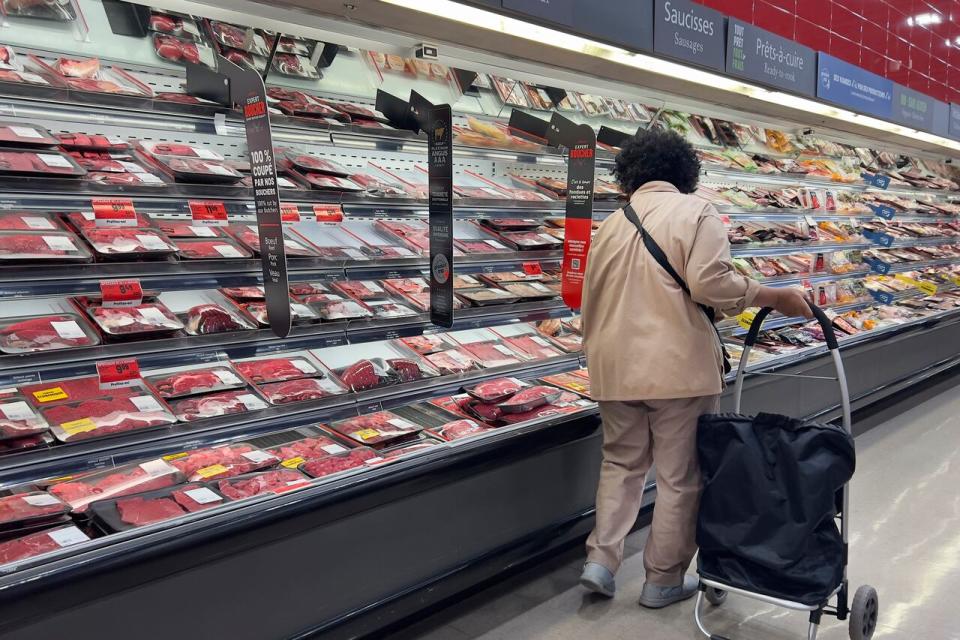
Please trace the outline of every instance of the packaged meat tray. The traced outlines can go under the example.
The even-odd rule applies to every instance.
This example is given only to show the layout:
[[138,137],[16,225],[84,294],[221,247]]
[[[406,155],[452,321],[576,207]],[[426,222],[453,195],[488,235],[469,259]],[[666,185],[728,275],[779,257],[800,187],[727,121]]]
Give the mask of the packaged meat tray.
[[333,176],[347,178],[352,172],[336,162],[305,153],[298,152],[288,149],[283,150],[285,159],[295,167],[300,170],[311,172],[315,172]]
[[242,375],[255,384],[260,385],[267,383],[279,382],[310,377],[324,377],[324,372],[319,364],[304,356],[291,356],[287,357],[271,357],[234,361],[233,365]]
[[390,461],[398,458],[417,455],[430,450],[438,446],[442,445],[442,442],[432,437],[422,435],[418,440],[397,445],[385,448],[379,451],[380,457],[385,461]]
[[[422,312],[428,312],[430,309],[430,295],[429,291],[424,292],[404,294],[402,298],[414,308]],[[454,296],[453,303],[453,309],[463,309],[465,306],[463,302]]]
[[398,339],[401,344],[420,355],[426,355],[449,349],[454,348],[455,344],[446,339],[443,334],[424,334],[422,335],[400,338]]
[[152,8],[148,24],[149,31],[168,34],[181,38],[197,40],[201,38],[201,34],[199,28],[193,19],[187,15],[164,12]]
[[466,419],[452,421],[429,431],[443,440],[448,442],[474,436],[486,434],[495,430],[474,420]]
[[361,187],[347,178],[342,178],[320,173],[310,172],[299,173],[313,189],[329,191],[350,192],[355,192],[364,191]]
[[572,373],[561,373],[542,377],[542,381],[551,385],[576,393],[585,398],[590,399],[590,384],[589,377],[586,377]]
[[367,196],[389,198],[406,198],[410,197],[407,191],[402,184],[365,173],[353,173],[349,176],[351,181],[361,187]]
[[[267,306],[265,302],[250,302],[240,305],[240,308],[254,321],[261,327],[265,327],[269,326],[269,322],[267,310]],[[296,323],[307,323],[319,320],[322,317],[310,307],[304,304],[292,302],[290,306],[292,321]]]
[[192,221],[158,219],[154,221],[157,228],[171,238],[206,238],[210,239],[215,238],[219,239],[225,237],[225,233],[216,227],[199,226],[192,223]]
[[49,428],[47,423],[25,400],[17,398],[0,400],[0,440],[12,440],[36,435],[47,432]]
[[498,304],[507,304],[517,302],[519,297],[503,289],[498,289],[486,287],[478,289],[465,289],[456,291],[456,295],[468,303],[474,306],[484,306]]
[[[260,256],[260,244],[258,228],[254,225],[242,224],[227,226],[227,232],[237,240],[241,245],[245,247],[256,256]],[[315,257],[319,253],[309,248],[303,241],[284,235],[284,248],[285,252],[288,257]]]
[[413,317],[419,315],[418,311],[404,304],[390,300],[368,300],[363,303],[372,311],[375,318],[380,319],[394,319],[408,317]]
[[359,447],[338,453],[334,453],[308,460],[299,465],[299,469],[312,478],[321,478],[345,471],[364,467],[382,460],[374,450],[367,447]]
[[61,231],[65,230],[62,224],[54,217],[46,213],[32,212],[19,212],[5,211],[0,213],[0,231]]
[[77,544],[88,541],[90,538],[75,526],[70,525],[62,527],[48,529],[0,543],[0,566],[34,557],[48,553]]
[[578,412],[594,405],[591,401],[582,398],[576,394],[570,392],[562,391],[560,396],[552,403],[539,406],[529,411],[514,413],[504,412],[500,419],[506,424],[518,424],[532,420]]
[[454,287],[455,291],[466,289],[482,288],[485,284],[475,277],[470,275],[454,275]]
[[322,378],[305,378],[265,384],[258,388],[272,404],[284,404],[322,399],[346,393],[346,389],[330,377]]
[[511,348],[528,356],[533,359],[545,359],[564,355],[564,352],[550,343],[547,339],[534,333],[507,337],[503,339]]
[[3,455],[51,445],[55,441],[52,435],[47,432],[35,435],[8,440],[0,441],[0,455]]
[[491,228],[498,231],[513,231],[530,230],[538,228],[540,224],[537,220],[531,219],[509,218],[496,218],[486,219],[486,218],[479,221],[480,224]]
[[373,317],[373,312],[362,303],[354,300],[344,300],[340,301],[329,301],[316,304],[321,319],[329,321],[346,320],[355,320],[368,319]]
[[541,300],[556,297],[556,292],[540,282],[517,282],[515,283],[506,283],[502,285],[502,288],[522,300]]
[[471,396],[481,402],[494,404],[502,402],[510,398],[520,390],[530,388],[530,385],[516,378],[508,377],[486,381],[463,390]]
[[161,398],[168,399],[174,399],[192,395],[245,387],[246,383],[231,366],[223,365],[217,365],[204,368],[198,368],[194,366],[182,367],[172,371],[146,377],[145,379]]
[[170,239],[158,231],[139,228],[117,228],[91,227],[83,229],[81,233],[90,244],[98,256],[107,259],[135,257],[139,259],[158,258],[165,257],[176,252],[177,248]]
[[441,375],[454,375],[481,368],[479,364],[472,356],[462,349],[458,348],[452,348],[441,351],[428,354],[424,356],[428,363],[437,369]]
[[212,68],[215,66],[213,50],[208,46],[200,42],[190,41],[169,35],[156,33],[153,39],[154,49],[158,56],[172,62],[189,62],[195,64],[202,64]]
[[107,436],[118,433],[173,424],[178,420],[151,395],[138,396],[103,396],[94,400],[88,400],[75,403],[66,403],[41,409],[41,414],[51,426],[51,432],[59,441],[64,442]]
[[232,443],[164,456],[164,460],[179,470],[190,482],[194,482],[226,478],[262,470],[278,465],[281,459],[272,453],[259,449],[248,443]]
[[66,149],[86,151],[115,152],[120,152],[127,151],[130,147],[129,142],[118,137],[99,135],[90,135],[82,133],[60,133],[56,134],[57,144]]
[[239,314],[218,303],[207,303],[191,307],[182,315],[186,333],[190,335],[205,335],[228,332],[256,330],[255,325]]
[[168,170],[177,182],[192,182],[218,184],[233,184],[243,179],[243,175],[225,163],[213,160],[205,160],[189,157],[157,156],[156,160]]
[[92,504],[89,510],[94,524],[106,534],[117,533],[187,515],[192,513],[224,504],[225,499],[210,488],[200,484],[195,483],[151,491],[113,500],[101,500]]
[[0,263],[27,262],[47,263],[54,262],[92,262],[92,255],[78,238],[69,232],[30,232],[0,231]]
[[144,303],[136,307],[112,308],[97,306],[87,307],[87,312],[102,332],[117,339],[132,339],[169,334],[185,329],[183,324],[165,305],[159,303]]
[[247,388],[243,389],[223,391],[192,396],[170,401],[169,406],[179,421],[190,422],[197,420],[264,409],[269,405]]
[[283,468],[274,470],[256,473],[220,480],[212,484],[221,495],[232,500],[242,500],[266,494],[277,494],[307,486],[309,482],[309,478],[296,470]]
[[253,28],[236,26],[231,24],[214,20],[208,22],[213,38],[223,46],[248,52],[260,56],[265,56],[269,54],[270,50],[263,36]]
[[210,240],[206,239],[177,239],[172,241],[182,259],[196,259],[200,260],[217,259],[248,259],[253,257],[253,253],[246,248],[229,239],[222,238]]
[[198,147],[181,143],[143,141],[140,144],[145,151],[154,156],[176,157],[215,161],[220,162],[224,161],[224,157],[220,154],[216,152],[202,147]]
[[363,445],[378,448],[386,447],[388,443],[393,444],[402,440],[413,438],[424,428],[390,411],[379,412],[333,422],[330,426],[337,432]]
[[372,299],[385,297],[385,290],[379,283],[373,280],[359,281],[352,281],[345,280],[332,282],[332,288],[354,299],[363,301]]
[[541,406],[553,403],[561,396],[562,390],[555,387],[543,385],[536,385],[523,388],[519,390],[507,399],[497,402],[497,406],[505,413],[522,413],[529,412]]
[[[545,277],[544,273],[528,274],[522,271],[514,271],[512,272],[507,272],[485,273],[479,274],[479,278],[485,282],[495,287],[498,287],[508,283],[527,282],[541,282]],[[483,286],[483,283],[478,283],[475,287]],[[463,288],[472,288],[465,285]]]
[[39,151],[16,149],[0,149],[0,175],[5,175],[11,177],[25,177],[30,176],[54,178],[79,178],[85,176],[87,171],[83,168],[72,158],[65,154],[52,150]]
[[376,221],[348,219],[340,223],[340,227],[361,241],[375,257],[382,259],[392,259],[413,258],[420,255],[420,251],[415,251],[401,244],[395,237],[383,231],[377,226]]
[[46,129],[37,125],[14,123],[0,122],[0,145],[36,147],[49,147],[58,145],[58,140]]
[[134,463],[122,466],[54,480],[47,488],[48,493],[57,497],[71,507],[74,513],[84,512],[90,504],[96,501],[164,488],[182,483],[185,479],[180,471],[163,460],[158,459],[140,463]]
[[497,235],[505,241],[519,250],[546,250],[560,248],[563,244],[562,240],[550,234],[536,231],[517,231],[515,232],[503,231]]
[[229,298],[237,302],[254,301],[261,301],[265,299],[265,292],[262,286],[247,286],[245,287],[229,287],[221,288],[219,291]]
[[[22,395],[35,407],[41,408],[67,402],[75,402],[91,399],[96,399],[104,395],[97,375],[92,375],[44,382],[20,385],[19,389]],[[138,382],[135,386],[113,390],[111,395],[137,395],[149,393],[145,384]]]
[[417,254],[425,254],[429,252],[429,228],[426,223],[420,220],[409,220],[401,222],[382,220],[377,220],[375,224],[377,228],[384,231],[392,236],[396,237],[399,241]]
[[319,282],[307,282],[305,283],[295,283],[290,285],[289,289],[291,295],[302,296],[319,295],[329,293],[329,289],[325,283]]
[[73,314],[57,314],[37,317],[23,318],[0,318],[0,352],[10,354],[27,353],[97,345],[100,341],[97,336],[80,317]]
[[32,491],[25,493],[21,493],[0,497],[0,530],[8,531],[28,526],[60,519],[71,511],[70,507],[58,498],[43,491]]
[[[80,231],[93,228],[102,228],[97,223],[95,213],[91,210],[69,212],[66,217],[72,227]],[[135,218],[135,227],[154,231],[152,220],[142,213],[137,212]]]
[[269,450],[269,452],[281,460],[281,465],[288,468],[295,467],[305,461],[325,457],[329,455],[346,452],[348,448],[328,436],[318,435],[290,442]]
[[408,294],[416,293],[429,292],[430,286],[428,281],[424,278],[399,278],[384,280],[383,284],[386,289],[395,295],[404,296]]

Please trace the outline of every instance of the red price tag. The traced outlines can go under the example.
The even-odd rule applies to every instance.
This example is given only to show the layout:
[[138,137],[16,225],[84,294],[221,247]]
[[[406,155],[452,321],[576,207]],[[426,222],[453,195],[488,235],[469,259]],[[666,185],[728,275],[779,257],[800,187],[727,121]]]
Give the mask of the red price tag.
[[226,226],[228,223],[228,214],[225,206],[223,202],[213,201],[190,201],[189,206],[192,216],[194,224],[202,226]]
[[313,211],[318,222],[325,223],[340,223],[343,219],[343,213],[341,205],[315,204],[317,205],[313,205]]
[[538,262],[524,262],[522,265],[523,272],[527,275],[531,276],[540,275],[542,274],[542,268]]
[[298,206],[294,204],[281,204],[280,207],[282,222],[295,223],[302,221],[299,211]]
[[143,295],[142,286],[138,280],[116,280],[112,281],[101,281],[100,285],[103,307],[133,307],[138,306],[142,303]]
[[114,389],[134,386],[137,385],[141,377],[139,366],[136,359],[131,358],[97,363],[96,366],[101,390]]
[[137,226],[137,214],[132,200],[126,199],[93,199],[92,204],[95,219],[95,223],[99,226]]

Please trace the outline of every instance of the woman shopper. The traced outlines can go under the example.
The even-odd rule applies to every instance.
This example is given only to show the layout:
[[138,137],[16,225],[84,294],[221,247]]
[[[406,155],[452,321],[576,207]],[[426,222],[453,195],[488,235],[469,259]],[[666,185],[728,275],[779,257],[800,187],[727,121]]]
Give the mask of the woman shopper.
[[587,542],[588,555],[580,583],[588,589],[611,598],[615,590],[614,576],[622,561],[624,541],[638,515],[647,471],[655,463],[657,494],[651,530],[644,551],[646,578],[639,603],[656,609],[694,596],[698,580],[684,576],[696,550],[695,531],[701,484],[696,445],[698,416],[716,412],[723,382],[725,356],[711,316],[737,314],[752,306],[770,306],[788,316],[812,317],[804,296],[799,290],[767,287],[737,273],[733,267],[726,230],[714,206],[693,194],[698,184],[701,165],[692,146],[674,132],[644,131],[628,141],[616,159],[615,175],[631,203],[603,222],[590,249],[582,305],[584,345],[590,371],[592,395],[598,401],[603,422],[603,456],[596,507],[596,525]]

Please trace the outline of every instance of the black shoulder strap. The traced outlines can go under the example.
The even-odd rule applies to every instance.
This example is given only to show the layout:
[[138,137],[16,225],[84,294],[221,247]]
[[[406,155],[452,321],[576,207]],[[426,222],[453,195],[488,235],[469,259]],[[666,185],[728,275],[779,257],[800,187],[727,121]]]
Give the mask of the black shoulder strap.
[[[657,262],[672,278],[685,293],[692,298],[688,285],[670,263],[666,255],[660,246],[644,228],[631,204],[628,203],[623,209],[625,216],[637,229],[640,234],[646,248]],[[730,372],[729,356],[717,329],[715,325],[716,313],[714,309],[706,305],[694,301],[703,312],[716,332],[724,355],[724,369],[726,374]]]

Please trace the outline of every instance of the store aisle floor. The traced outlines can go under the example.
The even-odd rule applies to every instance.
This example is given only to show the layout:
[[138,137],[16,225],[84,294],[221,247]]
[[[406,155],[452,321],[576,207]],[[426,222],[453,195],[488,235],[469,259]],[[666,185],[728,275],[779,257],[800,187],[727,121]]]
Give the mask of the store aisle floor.
[[[853,485],[852,527],[850,576],[852,585],[872,584],[880,591],[881,625],[874,638],[889,640],[960,640],[955,610],[960,582],[960,385],[944,392],[883,423],[857,439],[858,468]],[[513,578],[498,587],[476,595],[392,638],[442,640],[582,640],[587,637],[608,640],[692,640],[700,637],[693,621],[693,600],[661,611],[646,611],[635,604],[644,580],[641,551],[646,531],[638,531],[628,540],[628,556],[618,577],[618,595],[611,601],[587,595],[576,583],[583,557],[578,549],[560,557],[547,566]],[[706,617],[710,630],[736,640],[789,640],[806,638],[806,616],[731,596],[723,607],[709,611]],[[847,638],[846,624],[827,617],[818,638],[833,640]]]

